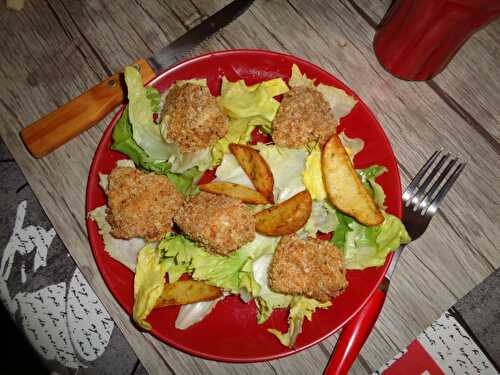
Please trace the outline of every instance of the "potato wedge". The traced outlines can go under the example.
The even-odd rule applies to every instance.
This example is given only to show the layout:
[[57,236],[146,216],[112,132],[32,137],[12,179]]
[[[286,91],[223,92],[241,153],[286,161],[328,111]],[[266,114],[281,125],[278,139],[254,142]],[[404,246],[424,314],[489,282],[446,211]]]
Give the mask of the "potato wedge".
[[309,192],[306,190],[297,194],[283,202],[260,212],[255,215],[256,221],[256,232],[270,236],[281,236],[294,233],[306,224],[311,214],[312,206],[312,200]]
[[216,194],[223,195],[235,198],[240,200],[245,203],[254,204],[265,204],[269,203],[267,199],[259,192],[242,185],[237,184],[228,182],[224,182],[212,182],[205,184],[199,185],[200,190],[211,193]]
[[337,135],[333,135],[325,145],[322,152],[322,169],[326,192],[330,200],[335,207],[341,211],[353,217],[361,223],[370,226],[374,226],[382,223],[385,218],[375,203],[372,197],[362,183],[352,164],[350,159],[345,149]]
[[177,305],[183,305],[203,301],[213,300],[221,296],[223,291],[219,288],[200,281],[192,280],[180,280],[170,284],[166,282],[162,294],[156,304],[156,308]]
[[236,158],[238,162],[251,181],[257,191],[261,193],[267,199],[268,203],[274,203],[273,189],[274,187],[274,181],[271,169],[265,160],[258,151],[249,146],[237,144],[230,144],[229,149]]

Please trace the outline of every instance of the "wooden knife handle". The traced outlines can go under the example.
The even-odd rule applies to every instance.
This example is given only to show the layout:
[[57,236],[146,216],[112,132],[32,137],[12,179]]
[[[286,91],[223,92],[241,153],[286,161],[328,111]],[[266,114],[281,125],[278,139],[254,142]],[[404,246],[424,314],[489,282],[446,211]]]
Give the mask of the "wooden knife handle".
[[[119,73],[112,76],[62,106],[29,126],[21,130],[21,137],[26,147],[34,157],[41,158],[96,124],[125,99],[125,85],[123,79],[123,75]],[[133,64],[139,66],[143,83],[147,82],[157,76],[145,59],[141,59]]]

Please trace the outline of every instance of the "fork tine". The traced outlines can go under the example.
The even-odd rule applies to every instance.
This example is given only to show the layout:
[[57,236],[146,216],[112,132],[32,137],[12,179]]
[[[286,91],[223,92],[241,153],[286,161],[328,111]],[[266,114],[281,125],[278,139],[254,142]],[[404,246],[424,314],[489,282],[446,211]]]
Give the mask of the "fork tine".
[[432,216],[436,213],[441,202],[458,177],[461,173],[467,162],[461,162],[456,168],[450,177],[442,187],[427,209],[422,213],[427,216]]
[[[435,166],[430,172],[424,181],[418,187],[417,192],[411,200],[411,204],[415,207],[419,207],[423,200],[426,195],[426,190],[434,178],[438,173],[442,167],[445,162],[449,159],[451,153],[447,153],[443,155]],[[442,174],[446,174],[449,170],[447,167]],[[442,177],[441,180],[442,182]]]
[[443,150],[436,150],[433,154],[427,161],[424,165],[417,173],[410,183],[407,188],[403,193],[402,198],[406,205],[413,196],[420,181],[427,172],[436,159],[440,154]]
[[431,187],[428,192],[422,191],[421,196],[422,194],[423,200],[419,204],[415,203],[417,210],[424,209],[428,207],[429,203],[437,190],[454,165],[458,162],[458,158],[454,158],[449,162],[441,173]]

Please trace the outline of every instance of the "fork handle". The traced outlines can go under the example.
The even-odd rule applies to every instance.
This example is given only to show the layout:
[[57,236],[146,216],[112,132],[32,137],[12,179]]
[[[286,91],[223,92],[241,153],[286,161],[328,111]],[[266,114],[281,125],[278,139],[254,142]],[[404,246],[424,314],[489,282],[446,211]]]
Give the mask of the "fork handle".
[[358,313],[347,324],[342,330],[329,362],[322,375],[344,375],[348,374],[349,370],[371,332],[377,320],[385,301],[390,280],[385,277],[372,296]]

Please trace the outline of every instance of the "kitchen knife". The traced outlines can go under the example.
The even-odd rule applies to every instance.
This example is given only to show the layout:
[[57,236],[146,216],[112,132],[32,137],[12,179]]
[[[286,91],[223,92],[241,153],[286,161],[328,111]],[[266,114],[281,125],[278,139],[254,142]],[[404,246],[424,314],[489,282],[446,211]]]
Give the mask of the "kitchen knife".
[[[41,158],[63,144],[96,124],[125,99],[125,89],[121,77],[121,72],[110,77],[29,126],[21,130],[21,137],[26,147],[34,157]],[[138,60],[133,64],[140,70],[143,83],[147,82],[179,60],[187,53],[206,39],[231,22],[248,9],[254,0],[235,0],[171,43],[148,58]]]

